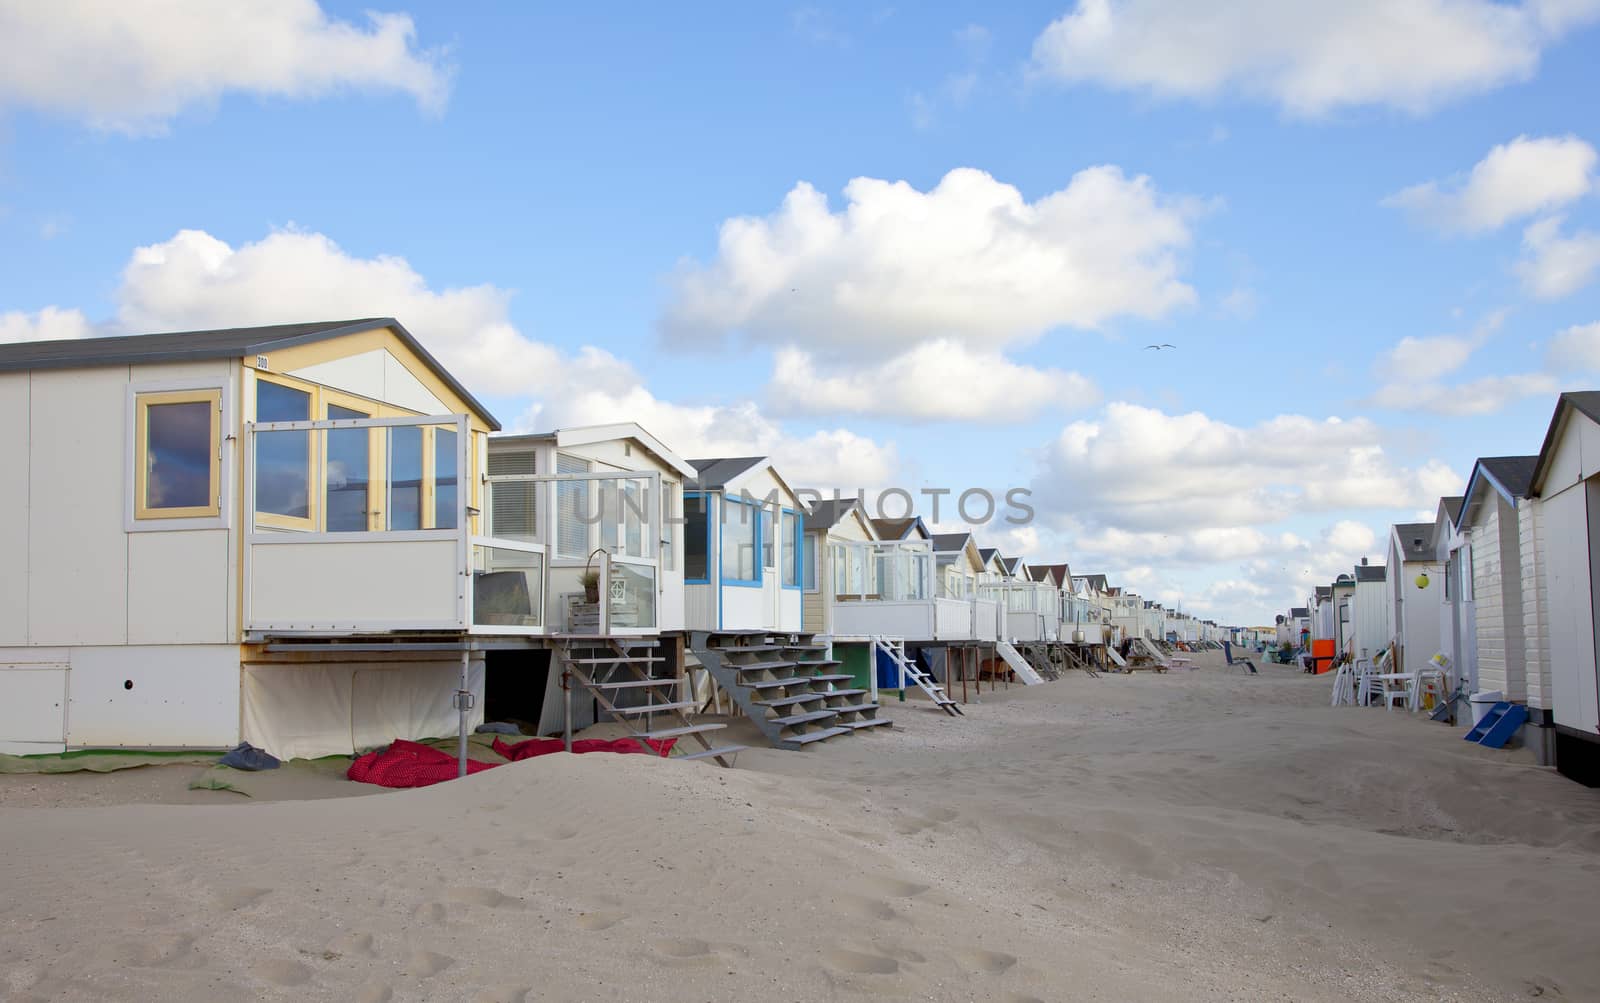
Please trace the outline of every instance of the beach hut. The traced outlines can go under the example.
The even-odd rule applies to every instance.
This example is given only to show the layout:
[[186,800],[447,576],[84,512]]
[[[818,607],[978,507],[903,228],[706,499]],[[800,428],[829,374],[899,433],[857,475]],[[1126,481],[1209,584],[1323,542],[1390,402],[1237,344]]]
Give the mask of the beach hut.
[[1439,650],[1444,590],[1443,566],[1436,558],[1433,523],[1394,524],[1390,531],[1386,563],[1391,572],[1386,580],[1396,654],[1395,672],[1419,669]]
[[1524,594],[1525,662],[1531,740],[1537,753],[1552,752],[1555,767],[1565,775],[1591,786],[1600,786],[1600,647],[1597,643],[1597,602],[1600,598],[1600,392],[1562,393],[1528,483],[1532,503],[1519,523],[1527,589]]
[[1434,559],[1442,568],[1443,583],[1439,651],[1449,659],[1452,666],[1452,688],[1458,686],[1465,692],[1473,692],[1476,688],[1474,604],[1466,596],[1470,596],[1470,569],[1466,560],[1465,544],[1457,530],[1463,499],[1459,496],[1441,497],[1436,509],[1433,535]]
[[1524,576],[1521,548],[1521,520],[1530,506],[1526,499],[1537,456],[1480,457],[1469,477],[1456,534],[1461,543],[1455,556],[1462,570],[1462,601],[1472,606],[1475,691],[1500,694],[1503,700],[1524,704],[1529,697],[1526,664],[1526,637],[1523,620]]
[[692,630],[719,632],[758,631],[796,633],[803,630],[804,607],[801,568],[803,541],[803,508],[792,490],[766,457],[691,459],[698,474],[684,487],[685,623]]
[[1392,611],[1387,584],[1387,568],[1383,565],[1371,565],[1365,557],[1354,567],[1351,612],[1352,649],[1356,658],[1367,658],[1375,661],[1386,648],[1393,636]]
[[521,582],[521,595],[537,594],[544,555],[539,544],[496,538],[484,515],[486,437],[499,427],[494,417],[395,319],[368,319],[0,345],[0,407],[10,430],[0,444],[8,475],[0,486],[0,597],[0,750],[46,753],[72,747],[226,747],[244,740],[282,757],[348,753],[395,739],[445,734],[482,720],[483,634],[518,639],[543,632],[538,606],[525,603],[516,617],[485,618],[474,586],[490,573]]
[[876,540],[877,536],[861,498],[820,499],[812,504],[803,519],[805,530],[805,552],[803,556],[804,624],[807,631],[822,634],[835,634],[831,607],[839,583],[835,572],[845,566],[849,544]]

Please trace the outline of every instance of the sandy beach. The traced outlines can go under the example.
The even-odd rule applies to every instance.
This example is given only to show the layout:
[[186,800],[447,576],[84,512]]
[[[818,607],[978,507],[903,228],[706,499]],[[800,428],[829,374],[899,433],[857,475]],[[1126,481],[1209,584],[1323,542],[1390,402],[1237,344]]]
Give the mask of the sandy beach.
[[386,794],[327,775],[269,780],[256,797],[186,789],[196,767],[156,767],[98,776],[0,776],[6,851],[0,861],[0,988],[9,1000],[105,999],[592,1000],[1526,999],[1599,997],[1600,796],[1508,753],[1479,749],[1418,715],[1327,706],[1329,681],[1275,666],[1256,679],[1229,672],[1208,656],[1198,671],[1064,680],[988,693],[954,720],[917,701],[889,705],[895,727],[798,752],[748,750],[732,770],[632,756],[550,756],[422,790]]

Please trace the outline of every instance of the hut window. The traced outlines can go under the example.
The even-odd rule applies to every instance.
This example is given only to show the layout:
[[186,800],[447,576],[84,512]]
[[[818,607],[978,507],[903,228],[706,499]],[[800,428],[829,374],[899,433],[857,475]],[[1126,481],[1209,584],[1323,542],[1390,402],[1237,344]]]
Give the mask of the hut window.
[[[594,522],[598,513],[593,511],[590,481],[578,480],[557,482],[557,557],[584,560],[590,555],[590,523]],[[555,469],[558,474],[590,473],[591,464],[586,460],[559,453]]]
[[722,548],[721,565],[723,583],[730,584],[759,585],[761,581],[757,550],[763,514],[757,504],[725,499],[721,531]]
[[[307,431],[265,431],[257,434],[255,448],[255,507],[262,524],[311,528],[311,433]],[[256,421],[260,423],[306,421],[311,419],[312,396],[309,391],[267,380],[258,376],[256,383]]]
[[459,462],[456,430],[436,427],[433,431],[434,436],[433,501],[433,528],[448,529],[457,528],[458,502],[458,470]]
[[[537,518],[537,498],[540,484],[528,481],[490,481],[490,507],[491,515],[490,536],[526,542],[536,542],[539,538]],[[487,459],[487,470],[490,477],[522,475],[533,475],[537,473],[536,453],[531,450],[519,451],[491,450]]]
[[818,548],[816,540],[803,540],[802,544],[803,548],[803,584],[805,591],[814,593],[819,591],[818,576]]
[[763,510],[761,515],[763,567],[770,569],[776,567],[776,550],[774,540],[775,531],[774,522],[774,513]]
[[214,517],[220,515],[220,389],[142,393],[135,397],[135,519]]
[[684,498],[685,554],[684,561],[685,582],[707,583],[710,559],[708,504],[705,496],[697,493],[685,493]]
[[804,544],[797,515],[793,511],[784,510],[781,514],[782,532],[784,552],[782,559],[782,586],[789,588],[799,588],[801,584],[800,579],[800,557]]
[[669,481],[662,484],[661,511],[663,515],[661,534],[661,552],[665,570],[675,570],[677,566],[675,520],[677,514],[678,484]]

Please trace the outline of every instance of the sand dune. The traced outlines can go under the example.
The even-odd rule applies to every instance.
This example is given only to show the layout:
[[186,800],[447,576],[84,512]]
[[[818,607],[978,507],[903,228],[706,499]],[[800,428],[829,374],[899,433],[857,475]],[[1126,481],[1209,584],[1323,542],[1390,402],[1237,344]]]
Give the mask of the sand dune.
[[914,701],[892,707],[896,728],[796,753],[752,749],[733,771],[626,756],[546,757],[420,791],[333,800],[250,803],[217,791],[202,805],[51,806],[68,779],[0,777],[0,798],[31,781],[29,797],[4,799],[6,852],[0,860],[0,984],[16,999],[177,998],[560,1000],[1063,999],[1460,999],[1600,996],[1594,893],[1600,890],[1600,797],[1510,755],[1479,749],[1407,714],[1326,707],[1327,683],[1282,669],[1252,680],[1211,668],[1162,676],[1086,678],[984,695],[964,719],[949,719]]

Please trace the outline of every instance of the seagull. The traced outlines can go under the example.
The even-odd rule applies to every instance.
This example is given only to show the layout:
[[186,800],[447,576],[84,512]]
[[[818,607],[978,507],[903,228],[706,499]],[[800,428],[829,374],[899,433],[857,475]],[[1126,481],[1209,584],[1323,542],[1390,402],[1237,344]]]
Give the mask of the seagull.
[[1154,350],[1175,349],[1177,346],[1167,343],[1146,345],[1146,350]]

